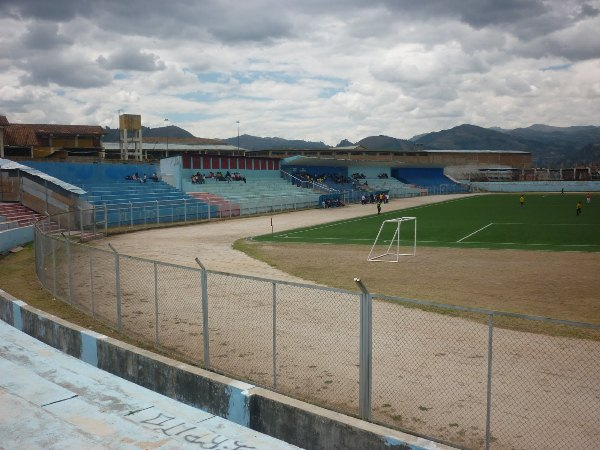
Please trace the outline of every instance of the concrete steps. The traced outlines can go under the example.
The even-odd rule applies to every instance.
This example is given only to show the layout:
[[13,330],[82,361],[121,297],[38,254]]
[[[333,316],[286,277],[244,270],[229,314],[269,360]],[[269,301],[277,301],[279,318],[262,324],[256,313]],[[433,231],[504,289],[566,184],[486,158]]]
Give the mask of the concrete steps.
[[3,448],[10,449],[24,448],[99,449],[128,449],[151,448],[169,449],[202,448],[227,449],[244,448],[277,449],[293,449],[297,447],[246,428],[204,411],[181,403],[105,372],[46,345],[0,321],[0,372],[3,376],[0,392],[0,434]]
[[40,214],[18,203],[0,203],[0,217],[4,217],[4,220],[0,220],[0,222],[15,222],[19,227],[28,226],[45,217],[43,214]]

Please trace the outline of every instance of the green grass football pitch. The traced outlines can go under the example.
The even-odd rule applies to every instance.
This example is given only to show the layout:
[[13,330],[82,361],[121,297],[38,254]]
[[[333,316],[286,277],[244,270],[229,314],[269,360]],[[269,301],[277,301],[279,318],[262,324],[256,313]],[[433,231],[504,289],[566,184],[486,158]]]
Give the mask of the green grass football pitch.
[[[526,194],[525,205],[521,208],[519,201],[520,194],[492,194],[466,198],[428,205],[386,212],[386,205],[382,205],[382,213],[348,220],[260,236],[255,240],[264,241],[372,245],[384,220],[406,217],[417,217],[417,246],[434,246],[468,248],[523,249],[558,251],[577,251],[600,252],[600,196],[592,197],[592,202],[588,205],[583,194]],[[413,222],[403,222],[400,229],[401,245],[412,245],[414,226]],[[398,229],[395,223],[387,223],[381,232],[380,240],[386,245]],[[576,216],[576,202],[582,200],[583,208],[581,215]],[[374,204],[363,206],[376,211]],[[318,213],[328,214],[326,209]]]

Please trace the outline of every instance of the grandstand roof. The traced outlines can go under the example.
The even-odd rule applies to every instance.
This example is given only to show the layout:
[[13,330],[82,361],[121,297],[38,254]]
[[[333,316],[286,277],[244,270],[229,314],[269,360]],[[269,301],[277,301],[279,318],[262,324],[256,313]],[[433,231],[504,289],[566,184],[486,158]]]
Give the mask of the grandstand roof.
[[4,170],[18,170],[51,182],[56,185],[61,187],[68,191],[78,194],[85,194],[86,191],[77,186],[65,182],[57,178],[51,176],[45,173],[38,170],[22,164],[6,159],[0,158],[0,168]]
[[220,146],[229,145],[224,142],[218,139],[214,139],[194,137],[149,137],[142,136],[142,141],[145,143],[166,143],[167,141],[171,144],[180,144],[203,145],[218,145]]
[[[169,139],[168,145],[166,141],[162,142],[149,142],[144,139],[142,143],[142,149],[150,151],[155,150],[167,150],[167,148],[171,151],[192,151],[211,150],[234,151],[238,150],[237,146],[226,144],[203,144],[199,143],[193,144],[185,144],[176,142],[172,142]],[[104,142],[103,147],[107,150],[119,150],[121,145],[117,142]],[[240,151],[244,151],[246,150],[240,147]],[[131,143],[128,147],[132,147]]]
[[428,153],[500,153],[523,154],[527,154],[532,153],[527,151],[509,150],[487,150],[483,149],[475,150],[465,150],[454,149],[450,150],[423,150],[423,152]]

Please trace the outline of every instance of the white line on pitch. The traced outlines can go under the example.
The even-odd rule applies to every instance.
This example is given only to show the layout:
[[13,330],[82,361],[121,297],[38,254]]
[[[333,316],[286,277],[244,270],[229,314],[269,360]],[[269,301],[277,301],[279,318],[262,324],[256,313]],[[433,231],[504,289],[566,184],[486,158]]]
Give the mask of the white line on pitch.
[[489,224],[481,228],[466,236],[457,241],[457,243],[461,242],[465,239],[469,238],[469,237],[474,235],[479,232],[492,225],[493,225],[493,223],[489,223]]

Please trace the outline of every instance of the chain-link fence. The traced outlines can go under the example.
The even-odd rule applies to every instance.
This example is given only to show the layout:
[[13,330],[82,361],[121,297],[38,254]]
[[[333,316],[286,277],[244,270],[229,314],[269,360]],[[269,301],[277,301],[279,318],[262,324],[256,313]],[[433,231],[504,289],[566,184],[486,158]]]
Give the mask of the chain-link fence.
[[[185,267],[124,255],[112,248],[105,250],[76,242],[82,238],[77,220],[53,217],[39,223],[35,231],[36,271],[40,281],[54,296],[127,334],[214,371],[236,377],[294,397],[438,441],[466,448],[520,449],[551,448],[594,448],[600,440],[600,341],[592,339],[578,339],[496,326],[498,321],[508,319],[521,322],[519,329],[531,330],[537,324],[560,327],[574,335],[579,329],[600,336],[599,326],[416,301],[370,293],[358,279],[358,292],[211,271],[201,267]],[[62,225],[57,232],[50,222]],[[71,223],[72,233],[64,228]]]

